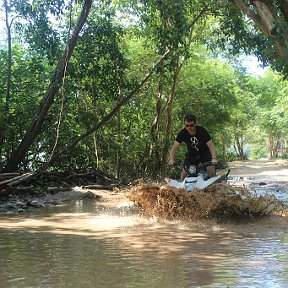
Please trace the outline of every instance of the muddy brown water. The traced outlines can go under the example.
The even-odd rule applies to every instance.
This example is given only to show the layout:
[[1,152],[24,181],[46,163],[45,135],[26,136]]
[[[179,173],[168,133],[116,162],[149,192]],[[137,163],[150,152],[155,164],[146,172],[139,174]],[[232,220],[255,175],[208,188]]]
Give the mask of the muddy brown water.
[[132,287],[263,287],[288,287],[288,247],[287,218],[269,218],[244,224],[227,224],[210,221],[188,222],[174,221],[161,221],[151,218],[143,218],[136,214],[126,214],[125,209],[112,209],[98,204],[90,205],[77,200],[75,204],[62,207],[41,209],[18,216],[2,216],[0,220],[0,260],[1,264],[0,277],[1,287]]
[[[244,223],[219,223],[214,220],[185,222],[161,220],[153,218],[145,218],[125,207],[96,202],[77,201],[67,205],[33,210],[19,215],[0,217],[0,287],[95,287],[104,288],[163,287],[167,288],[190,287],[239,287],[288,288],[288,217],[276,216]],[[262,178],[254,178],[250,174],[240,176],[249,177],[249,183],[255,186],[259,193],[267,192],[259,182]],[[283,182],[278,190],[272,184],[270,188],[279,196],[288,195]]]

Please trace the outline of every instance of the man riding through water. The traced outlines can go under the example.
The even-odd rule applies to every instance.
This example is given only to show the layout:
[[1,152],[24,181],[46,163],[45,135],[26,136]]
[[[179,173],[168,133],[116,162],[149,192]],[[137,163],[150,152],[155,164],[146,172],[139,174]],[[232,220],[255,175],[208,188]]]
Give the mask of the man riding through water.
[[208,132],[204,127],[196,125],[196,116],[191,114],[184,116],[184,122],[185,128],[182,129],[177,135],[173,145],[170,151],[170,157],[168,165],[173,165],[175,161],[175,156],[176,152],[180,145],[184,142],[187,146],[187,150],[186,157],[184,163],[184,167],[182,171],[180,181],[183,181],[186,176],[188,175],[187,170],[191,165],[197,165],[200,163],[204,163],[211,162],[211,165],[207,166],[206,169],[210,178],[216,175],[216,171],[215,166],[218,162],[216,155],[216,149],[211,137]]

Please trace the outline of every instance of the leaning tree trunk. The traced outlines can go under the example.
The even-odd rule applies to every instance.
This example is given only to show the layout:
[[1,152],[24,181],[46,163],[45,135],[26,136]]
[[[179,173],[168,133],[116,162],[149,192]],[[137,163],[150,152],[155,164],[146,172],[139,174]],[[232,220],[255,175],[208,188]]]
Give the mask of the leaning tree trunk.
[[[178,64],[177,60],[177,65],[175,69],[172,83],[168,98],[167,105],[167,121],[165,131],[164,143],[162,153],[162,162],[165,161],[168,154],[170,144],[171,140],[170,138],[171,136],[173,117],[173,104],[175,95],[175,91],[177,82],[181,67],[182,66]],[[161,177],[163,177],[165,173],[166,169],[166,164],[165,166],[163,162],[161,168]],[[179,55],[177,57],[179,60]]]
[[118,142],[116,150],[116,178],[120,179],[121,157],[121,148],[119,144],[120,143],[121,135],[121,109],[119,109],[116,113],[115,117],[117,128],[117,142]]
[[53,78],[39,107],[35,118],[30,126],[26,132],[23,139],[19,145],[17,149],[11,156],[3,172],[8,172],[16,170],[20,163],[21,163],[30,147],[40,132],[46,116],[50,107],[53,104],[55,96],[59,90],[60,84],[64,76],[65,70],[68,63],[71,57],[79,36],[80,31],[86,22],[92,5],[92,0],[85,0],[84,3],[81,14],[76,25],[62,57],[58,64]]
[[[271,3],[271,0],[252,0],[248,5],[242,0],[233,0],[236,6],[240,8],[245,15],[252,19],[255,24],[267,37],[274,36],[275,42],[275,50],[279,58],[283,60],[288,58],[288,34],[287,29],[282,29],[278,31],[274,29],[277,24],[281,24],[284,19],[286,26],[288,21],[288,5],[287,0],[282,0],[278,1],[280,5],[279,6],[279,10],[276,11],[276,4]],[[251,10],[251,4],[254,7]]]
[[149,157],[154,159],[153,164],[153,171],[160,171],[161,167],[161,149],[159,149],[159,122],[161,118],[162,112],[162,106],[163,86],[163,82],[161,78],[161,72],[163,72],[163,62],[160,68],[159,66],[160,75],[160,79],[158,79],[157,87],[156,104],[156,114],[154,118],[153,122],[150,128],[151,142],[149,149]]

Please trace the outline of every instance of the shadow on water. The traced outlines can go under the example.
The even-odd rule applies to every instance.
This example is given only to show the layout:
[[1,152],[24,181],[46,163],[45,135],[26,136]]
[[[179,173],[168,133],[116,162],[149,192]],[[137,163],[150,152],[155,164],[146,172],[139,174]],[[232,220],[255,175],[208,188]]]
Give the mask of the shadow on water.
[[124,210],[111,209],[78,201],[73,205],[68,205],[64,207],[44,208],[30,214],[0,217],[0,238],[1,266],[0,275],[1,287],[174,287],[287,287],[288,279],[288,249],[287,219],[279,217],[265,219],[247,224],[220,224],[213,221],[160,221],[154,218],[145,218],[130,213],[126,215]]

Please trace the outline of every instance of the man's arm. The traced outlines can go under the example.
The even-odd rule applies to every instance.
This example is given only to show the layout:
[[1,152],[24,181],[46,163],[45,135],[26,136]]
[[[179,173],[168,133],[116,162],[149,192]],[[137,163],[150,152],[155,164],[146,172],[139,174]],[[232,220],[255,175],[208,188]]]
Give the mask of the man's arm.
[[178,148],[178,147],[182,144],[176,141],[174,141],[174,143],[170,151],[170,155],[168,163],[168,165],[173,165],[175,161],[174,158],[175,160],[175,155]]
[[210,151],[212,158],[212,162],[213,164],[217,164],[218,162],[217,158],[216,157],[216,148],[212,140],[210,140],[206,143]]

